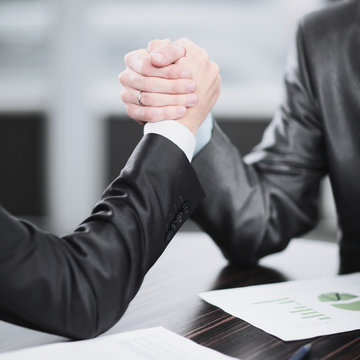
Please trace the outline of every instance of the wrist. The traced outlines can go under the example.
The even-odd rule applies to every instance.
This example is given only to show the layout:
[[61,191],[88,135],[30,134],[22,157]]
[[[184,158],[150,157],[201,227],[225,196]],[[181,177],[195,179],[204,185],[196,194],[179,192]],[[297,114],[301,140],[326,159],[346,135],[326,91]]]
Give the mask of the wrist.
[[181,149],[185,154],[190,162],[191,162],[196,144],[195,136],[187,127],[175,120],[165,120],[160,122],[147,123],[144,128],[144,135],[151,133],[155,133],[161,135],[165,137],[171,141]]
[[194,136],[196,136],[196,131],[197,133],[198,126],[195,122],[190,120],[191,119],[179,119],[178,122],[184,126],[189,130],[191,131]]

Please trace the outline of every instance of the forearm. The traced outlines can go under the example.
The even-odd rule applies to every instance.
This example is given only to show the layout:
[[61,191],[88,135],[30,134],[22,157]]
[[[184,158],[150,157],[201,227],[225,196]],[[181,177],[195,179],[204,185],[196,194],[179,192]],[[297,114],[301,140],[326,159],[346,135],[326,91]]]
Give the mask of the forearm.
[[[216,123],[211,142],[193,159],[193,165],[206,194],[206,196],[192,217],[215,241],[229,260],[240,265],[246,265],[255,264],[259,258],[273,252],[283,249],[288,243],[291,238],[307,231],[315,225],[317,220],[317,197],[319,182],[322,175],[322,171],[296,171],[290,166],[285,166],[281,159],[267,167],[265,160],[252,164],[246,164],[236,149],[222,132]],[[299,184],[301,189],[297,188]]]
[[[0,218],[0,285],[3,290],[0,300],[1,312],[6,320],[10,320],[31,327],[75,338],[83,338],[95,336],[109,328],[119,319],[138,290],[146,273],[161,254],[182,223],[177,223],[177,228],[169,231],[178,212],[182,212],[183,223],[202,198],[202,191],[191,166],[182,151],[165,139],[157,135],[148,135],[140,144],[119,176],[104,193],[92,214],[74,233],[62,238],[45,233],[2,212]],[[181,210],[184,205],[189,204],[189,209]]]

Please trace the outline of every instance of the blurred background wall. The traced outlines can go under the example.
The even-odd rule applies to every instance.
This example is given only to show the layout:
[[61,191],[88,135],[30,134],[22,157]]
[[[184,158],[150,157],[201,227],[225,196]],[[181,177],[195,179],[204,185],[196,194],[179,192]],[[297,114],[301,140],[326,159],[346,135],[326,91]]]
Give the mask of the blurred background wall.
[[[124,69],[123,58],[126,52],[147,46],[147,42],[154,38],[172,38],[188,37],[207,50],[211,58],[220,65],[222,80],[222,93],[213,113],[242,153],[246,154],[260,139],[263,130],[270,120],[280,101],[282,76],[286,57],[286,50],[298,17],[309,11],[327,5],[330,1],[314,0],[98,0],[0,0],[0,203],[14,214],[33,221],[46,229],[62,234],[71,230],[87,215],[109,181],[118,174],[141,135],[143,129],[127,117],[120,99],[121,88],[117,81],[117,74]],[[336,220],[329,183],[324,181],[322,200],[322,222],[312,237],[335,239]],[[186,229],[194,229],[194,225],[188,224]]]

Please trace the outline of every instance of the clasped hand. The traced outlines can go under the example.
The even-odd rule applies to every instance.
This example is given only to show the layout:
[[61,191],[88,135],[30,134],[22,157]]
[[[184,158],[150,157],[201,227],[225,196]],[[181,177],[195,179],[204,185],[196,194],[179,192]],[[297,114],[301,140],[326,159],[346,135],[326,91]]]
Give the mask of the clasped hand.
[[[121,96],[126,106],[126,110],[129,116],[140,123],[155,122],[170,119],[179,121],[195,134],[198,128],[204,120],[216,102],[220,93],[220,84],[219,67],[214,62],[210,61],[207,53],[189,40],[184,38],[172,43],[168,40],[154,40],[150,42],[147,49],[141,49],[128,53],[125,57],[126,68],[119,76],[119,81],[124,87]],[[138,101],[139,90],[141,93],[141,106]]]

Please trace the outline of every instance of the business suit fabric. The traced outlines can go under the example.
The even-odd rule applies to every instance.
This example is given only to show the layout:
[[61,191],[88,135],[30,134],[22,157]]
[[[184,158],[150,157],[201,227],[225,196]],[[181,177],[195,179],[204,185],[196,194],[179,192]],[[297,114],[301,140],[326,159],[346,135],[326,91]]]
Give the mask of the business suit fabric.
[[74,338],[85,338],[94,336],[106,330],[119,319],[138,290],[146,273],[162,253],[176,232],[203,197],[203,192],[192,167],[182,151],[170,141],[160,135],[148,134],[142,139],[119,176],[106,190],[90,215],[73,234],[61,237],[46,233],[26,222],[15,219],[0,206],[0,319]]
[[210,234],[228,259],[240,265],[255,264],[259,258],[285,248],[291,238],[301,235],[314,227],[318,219],[318,197],[320,180],[328,173],[332,185],[338,214],[341,268],[341,272],[360,271],[360,265],[360,72],[360,1],[345,1],[306,16],[299,24],[294,44],[290,51],[284,82],[284,94],[282,104],[266,131],[260,144],[247,156],[243,159],[216,124],[210,143],[199,154],[193,162],[194,167],[207,195],[193,216],[197,223]]

